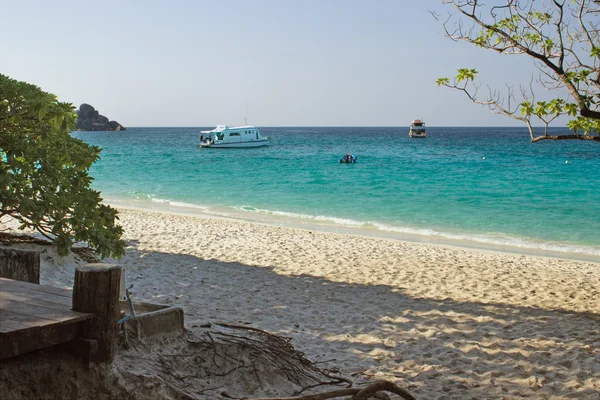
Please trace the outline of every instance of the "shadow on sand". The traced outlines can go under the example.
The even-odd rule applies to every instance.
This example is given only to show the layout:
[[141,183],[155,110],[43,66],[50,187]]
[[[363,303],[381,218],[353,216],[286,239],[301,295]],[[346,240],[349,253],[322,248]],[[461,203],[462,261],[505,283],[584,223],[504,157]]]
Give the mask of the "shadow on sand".
[[600,398],[600,315],[562,310],[559,303],[556,310],[483,302],[461,302],[448,299],[417,298],[406,295],[400,287],[343,283],[309,275],[288,276],[276,273],[272,267],[208,260],[189,255],[139,251],[135,243],[130,243],[127,260],[123,264],[127,269],[126,275],[136,300],[159,302],[184,307],[187,328],[194,330],[206,322],[223,322],[246,324],[292,338],[295,347],[314,361],[325,361],[327,365],[340,367],[342,374],[392,380],[410,390],[419,398],[437,399],[534,398]]

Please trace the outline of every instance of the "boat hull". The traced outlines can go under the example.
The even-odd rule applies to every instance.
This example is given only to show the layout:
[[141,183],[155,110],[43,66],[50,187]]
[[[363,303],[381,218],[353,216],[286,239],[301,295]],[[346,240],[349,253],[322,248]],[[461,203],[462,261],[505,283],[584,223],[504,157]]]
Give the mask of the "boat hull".
[[200,146],[204,148],[251,148],[267,146],[270,144],[270,140],[259,140],[255,141],[244,142],[224,143],[201,143]]
[[409,130],[409,137],[414,138],[424,138],[426,137],[426,133],[425,124],[423,120],[419,119],[414,119],[411,123]]

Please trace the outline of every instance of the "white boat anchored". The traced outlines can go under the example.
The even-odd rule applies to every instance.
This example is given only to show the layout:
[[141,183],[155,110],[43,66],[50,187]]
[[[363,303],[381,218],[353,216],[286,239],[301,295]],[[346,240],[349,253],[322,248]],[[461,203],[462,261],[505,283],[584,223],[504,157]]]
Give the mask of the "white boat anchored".
[[270,144],[270,137],[260,135],[259,129],[254,126],[248,126],[230,127],[226,125],[218,125],[215,129],[208,131],[201,131],[200,142],[200,146],[206,148],[243,148],[267,146]]
[[414,119],[411,123],[409,131],[409,136],[412,138],[425,138],[426,136],[425,125],[424,121],[423,121],[419,119]]

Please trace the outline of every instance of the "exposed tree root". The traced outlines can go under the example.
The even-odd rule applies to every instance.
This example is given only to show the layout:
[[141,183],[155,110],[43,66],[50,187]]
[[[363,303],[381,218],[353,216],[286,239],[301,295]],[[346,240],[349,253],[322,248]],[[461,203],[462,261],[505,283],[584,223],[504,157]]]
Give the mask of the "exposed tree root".
[[380,399],[389,399],[386,393],[379,393],[386,391],[396,394],[407,400],[417,400],[409,392],[389,381],[378,381],[364,388],[349,388],[336,390],[312,395],[280,398],[254,398],[248,400],[323,400],[347,396],[353,396],[351,400],[366,400],[372,397]]
[[[177,339],[149,347],[141,341],[130,343],[133,349],[122,355],[126,358],[132,357],[146,365],[145,374],[141,376],[147,385],[155,385],[155,389],[168,394],[168,398],[192,400],[221,397],[233,399],[272,400],[322,400],[347,397],[358,400],[372,398],[390,400],[387,391],[407,400],[415,399],[410,393],[391,382],[385,381],[376,382],[365,387],[354,387],[351,379],[340,376],[337,369],[320,368],[292,346],[289,339],[255,328],[224,323],[205,325],[206,331],[199,333],[186,332]],[[327,386],[341,386],[347,387],[321,392]],[[146,374],[149,368],[153,371],[151,378]]]

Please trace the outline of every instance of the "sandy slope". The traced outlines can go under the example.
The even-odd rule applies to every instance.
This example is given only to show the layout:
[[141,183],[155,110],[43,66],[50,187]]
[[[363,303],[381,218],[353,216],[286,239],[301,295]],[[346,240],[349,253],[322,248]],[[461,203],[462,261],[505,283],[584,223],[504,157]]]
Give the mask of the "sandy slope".
[[[269,226],[224,220],[123,209],[120,215],[128,244],[127,255],[117,263],[125,266],[135,299],[179,305],[186,310],[186,325],[193,330],[199,324],[212,321],[243,323],[293,338],[294,346],[313,360],[324,360],[341,368],[342,373],[388,379],[405,386],[420,398],[430,399],[600,398],[600,264],[475,251]],[[73,271],[68,262],[66,266],[42,269],[42,283],[71,285]]]

